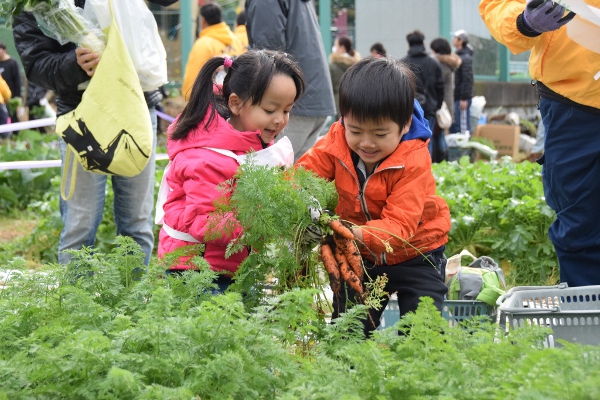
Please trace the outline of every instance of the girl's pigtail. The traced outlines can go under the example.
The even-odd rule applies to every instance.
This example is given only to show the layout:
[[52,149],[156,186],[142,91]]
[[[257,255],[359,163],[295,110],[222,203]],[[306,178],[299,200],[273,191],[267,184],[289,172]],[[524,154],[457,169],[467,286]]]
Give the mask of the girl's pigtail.
[[205,128],[208,129],[212,122],[215,116],[219,102],[220,91],[215,92],[213,86],[213,77],[216,70],[225,64],[223,57],[213,57],[203,66],[192,87],[190,99],[178,119],[175,127],[170,136],[170,139],[175,140],[184,139],[190,131],[197,127],[197,125],[205,119],[207,112],[211,113],[205,124]]

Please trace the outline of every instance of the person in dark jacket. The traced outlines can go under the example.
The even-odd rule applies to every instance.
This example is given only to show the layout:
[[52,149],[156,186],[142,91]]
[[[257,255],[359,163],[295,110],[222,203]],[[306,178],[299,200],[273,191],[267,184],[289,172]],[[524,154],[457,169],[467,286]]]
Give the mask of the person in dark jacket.
[[417,78],[417,98],[423,109],[425,117],[430,124],[431,130],[435,121],[435,113],[442,105],[444,94],[444,84],[440,66],[437,60],[430,56],[427,52],[424,45],[424,34],[417,29],[406,36],[409,47],[408,54],[401,61],[408,63],[411,69],[415,74]]
[[[454,106],[454,71],[461,65],[461,60],[459,56],[452,53],[451,46],[447,39],[439,37],[431,41],[430,46],[434,57],[438,60],[442,72],[442,76],[444,84],[444,102],[449,110],[453,110]],[[432,162],[437,163],[448,159],[448,150],[445,138],[445,130],[440,127],[436,122],[432,134],[432,142],[439,146],[433,146]],[[452,115],[452,122],[454,122],[454,115]],[[452,111],[449,113],[454,114]]]
[[470,125],[470,107],[473,95],[473,89],[474,77],[472,56],[473,52],[469,44],[469,36],[467,32],[463,30],[458,30],[453,34],[452,44],[456,49],[456,53],[461,59],[461,64],[455,72],[454,99],[454,103],[455,121],[450,129],[450,133],[464,132],[468,131],[472,133]]
[[292,142],[296,161],[315,143],[328,118],[336,113],[329,69],[313,0],[246,0],[245,8],[246,16],[246,24],[250,46],[252,48],[284,51],[297,61],[304,74],[306,85],[306,92],[295,104],[291,112],[288,125],[283,133]]
[[[444,96],[444,85],[441,68],[438,61],[427,53],[424,44],[424,35],[419,29],[407,34],[406,38],[409,46],[408,55],[401,60],[409,65],[417,79],[416,97],[424,111],[424,115],[429,124],[430,131],[434,131],[436,111],[441,108]],[[434,144],[432,139],[429,143],[429,150],[433,157]]]
[[[56,94],[58,117],[75,109],[81,103],[83,91],[80,86],[88,81],[94,73],[99,60],[98,55],[73,43],[63,45],[43,34],[31,13],[24,12],[15,18],[13,25],[13,32],[15,43],[23,64],[27,78],[35,84],[52,91]],[[79,249],[85,246],[93,246],[98,228],[101,222],[104,207],[107,176],[85,171],[78,163],[76,175],[76,183],[72,197],[69,201],[60,200],[60,209],[64,226],[60,236],[58,261],[63,264],[69,262],[72,256],[64,250]],[[133,177],[112,176],[114,196],[114,216],[118,235],[130,236],[140,245],[145,255],[145,264],[149,263],[154,243],[152,215],[154,202],[155,154],[154,150],[146,168],[140,174]],[[155,107],[162,98],[159,89],[144,93],[149,110],[148,118],[152,120],[152,126],[156,131],[156,118]],[[66,143],[61,139],[60,146],[64,172],[64,162],[67,149]],[[178,0],[149,0],[154,3],[165,6],[174,3]],[[85,0],[75,0],[75,6],[85,8]]]

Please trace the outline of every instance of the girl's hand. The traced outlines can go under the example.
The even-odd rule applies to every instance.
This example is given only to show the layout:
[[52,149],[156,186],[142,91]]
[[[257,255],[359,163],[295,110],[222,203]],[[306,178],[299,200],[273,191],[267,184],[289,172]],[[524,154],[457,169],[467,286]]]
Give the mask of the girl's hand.
[[85,71],[88,76],[93,76],[97,65],[98,65],[100,59],[98,55],[94,53],[89,49],[81,47],[79,47],[75,50],[77,57],[77,62],[80,67]]

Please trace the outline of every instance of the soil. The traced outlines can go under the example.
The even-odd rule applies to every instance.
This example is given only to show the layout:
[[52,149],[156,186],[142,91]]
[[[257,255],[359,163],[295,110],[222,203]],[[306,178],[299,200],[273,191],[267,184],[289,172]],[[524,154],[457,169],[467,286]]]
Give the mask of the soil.
[[7,243],[15,240],[21,237],[29,236],[36,226],[38,222],[30,220],[14,219],[6,217],[2,217],[0,220],[0,243]]

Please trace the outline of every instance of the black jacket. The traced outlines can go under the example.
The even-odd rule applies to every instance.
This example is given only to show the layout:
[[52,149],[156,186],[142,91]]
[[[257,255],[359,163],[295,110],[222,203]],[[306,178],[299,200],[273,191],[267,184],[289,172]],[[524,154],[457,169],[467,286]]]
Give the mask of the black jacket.
[[[29,80],[42,87],[55,92],[57,100],[57,114],[62,115],[76,108],[81,101],[83,91],[78,89],[78,85],[90,79],[77,62],[75,51],[77,45],[73,43],[62,45],[55,40],[45,36],[39,28],[33,15],[27,12],[23,12],[13,20],[13,33],[15,44],[25,70],[25,74]],[[144,93],[149,107],[153,107],[163,98],[158,91]],[[178,0],[149,0],[152,2],[163,6],[175,3]],[[83,8],[85,4],[85,0],[76,0],[74,5]]]
[[461,65],[455,72],[454,100],[470,100],[473,96],[473,91],[474,77],[472,57],[472,51],[467,47],[459,50],[455,53],[461,58]]
[[417,98],[423,107],[425,116],[428,117],[434,116],[436,111],[441,107],[444,96],[444,83],[440,65],[438,61],[432,57],[428,55],[423,45],[414,45],[409,48],[408,55],[400,61],[408,63],[417,78]]

